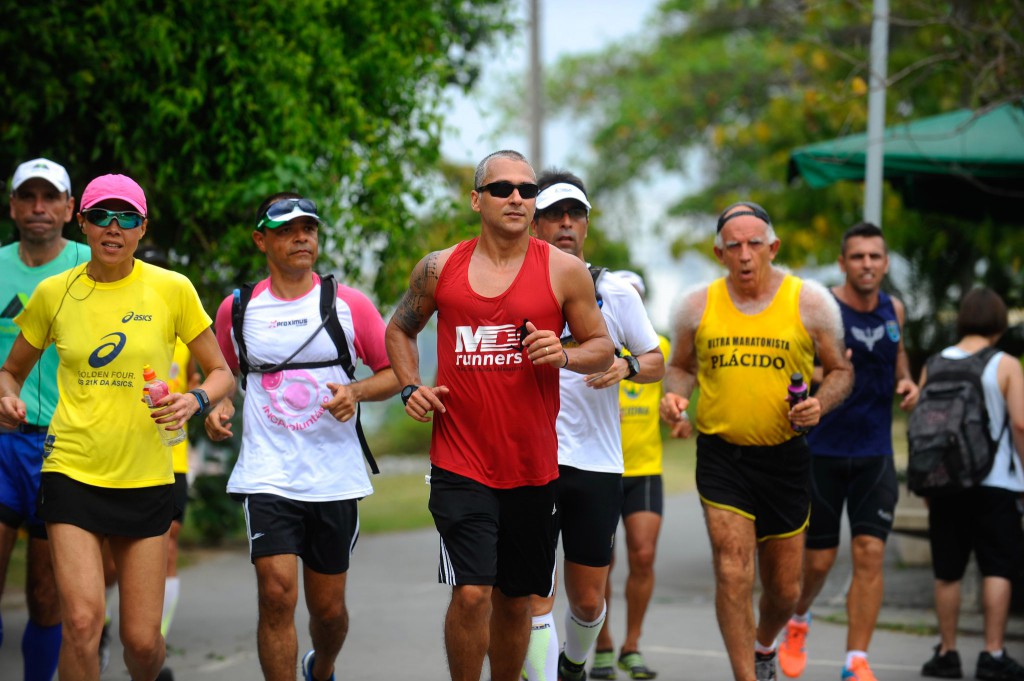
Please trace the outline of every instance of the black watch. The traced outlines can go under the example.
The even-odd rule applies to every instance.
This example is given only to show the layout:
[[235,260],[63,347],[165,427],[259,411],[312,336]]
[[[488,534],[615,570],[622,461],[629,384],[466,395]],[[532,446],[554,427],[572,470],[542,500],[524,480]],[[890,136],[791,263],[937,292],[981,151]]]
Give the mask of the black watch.
[[401,392],[400,395],[403,405],[407,405],[408,401],[412,395],[420,386],[413,384],[409,384],[404,387]]
[[630,379],[637,375],[640,371],[640,363],[636,356],[630,355],[626,355],[624,358],[628,367],[628,371],[626,379]]
[[199,404],[199,410],[195,413],[198,415],[204,414],[210,408],[210,401],[206,392],[203,389],[197,388],[192,390],[188,391],[191,395],[195,396]]

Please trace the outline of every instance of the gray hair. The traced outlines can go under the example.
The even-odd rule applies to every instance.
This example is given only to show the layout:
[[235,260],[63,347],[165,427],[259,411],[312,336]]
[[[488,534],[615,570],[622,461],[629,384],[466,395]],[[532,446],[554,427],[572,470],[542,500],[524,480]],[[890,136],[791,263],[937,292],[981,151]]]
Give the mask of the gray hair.
[[496,158],[504,158],[525,163],[529,165],[528,159],[520,152],[506,149],[497,151],[490,154],[480,161],[476,168],[474,178],[474,189],[483,185],[483,180],[487,177],[487,170],[491,161]]

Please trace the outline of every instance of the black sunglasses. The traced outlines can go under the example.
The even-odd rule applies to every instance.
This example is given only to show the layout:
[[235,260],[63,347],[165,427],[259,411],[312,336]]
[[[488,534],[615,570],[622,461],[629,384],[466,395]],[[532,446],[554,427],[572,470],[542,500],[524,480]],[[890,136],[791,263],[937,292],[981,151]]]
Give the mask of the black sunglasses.
[[476,188],[477,193],[486,191],[496,198],[507,198],[511,196],[512,192],[517,190],[522,199],[533,199],[538,195],[539,189],[537,184],[531,183],[514,184],[508,181],[496,181]]
[[536,211],[539,217],[547,220],[556,221],[560,221],[565,214],[569,215],[570,219],[575,220],[580,220],[588,217],[588,211],[584,206],[578,205],[574,205],[569,207],[550,207]]

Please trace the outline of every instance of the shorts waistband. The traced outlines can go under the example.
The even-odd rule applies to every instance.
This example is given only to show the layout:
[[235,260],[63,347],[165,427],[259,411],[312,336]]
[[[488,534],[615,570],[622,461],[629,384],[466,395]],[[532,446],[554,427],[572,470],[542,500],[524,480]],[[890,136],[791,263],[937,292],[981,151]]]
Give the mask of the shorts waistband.
[[24,434],[37,434],[46,433],[48,426],[42,426],[22,423],[18,425],[17,432]]

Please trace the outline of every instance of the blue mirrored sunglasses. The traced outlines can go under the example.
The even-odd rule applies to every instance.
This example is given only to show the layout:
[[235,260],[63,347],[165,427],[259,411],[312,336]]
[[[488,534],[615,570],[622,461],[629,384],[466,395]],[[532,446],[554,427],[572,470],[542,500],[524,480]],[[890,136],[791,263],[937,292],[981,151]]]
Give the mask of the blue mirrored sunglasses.
[[120,228],[127,230],[138,228],[144,221],[146,217],[135,211],[114,211],[98,208],[87,210],[84,215],[87,221],[99,227],[107,227],[114,220],[116,220]]

